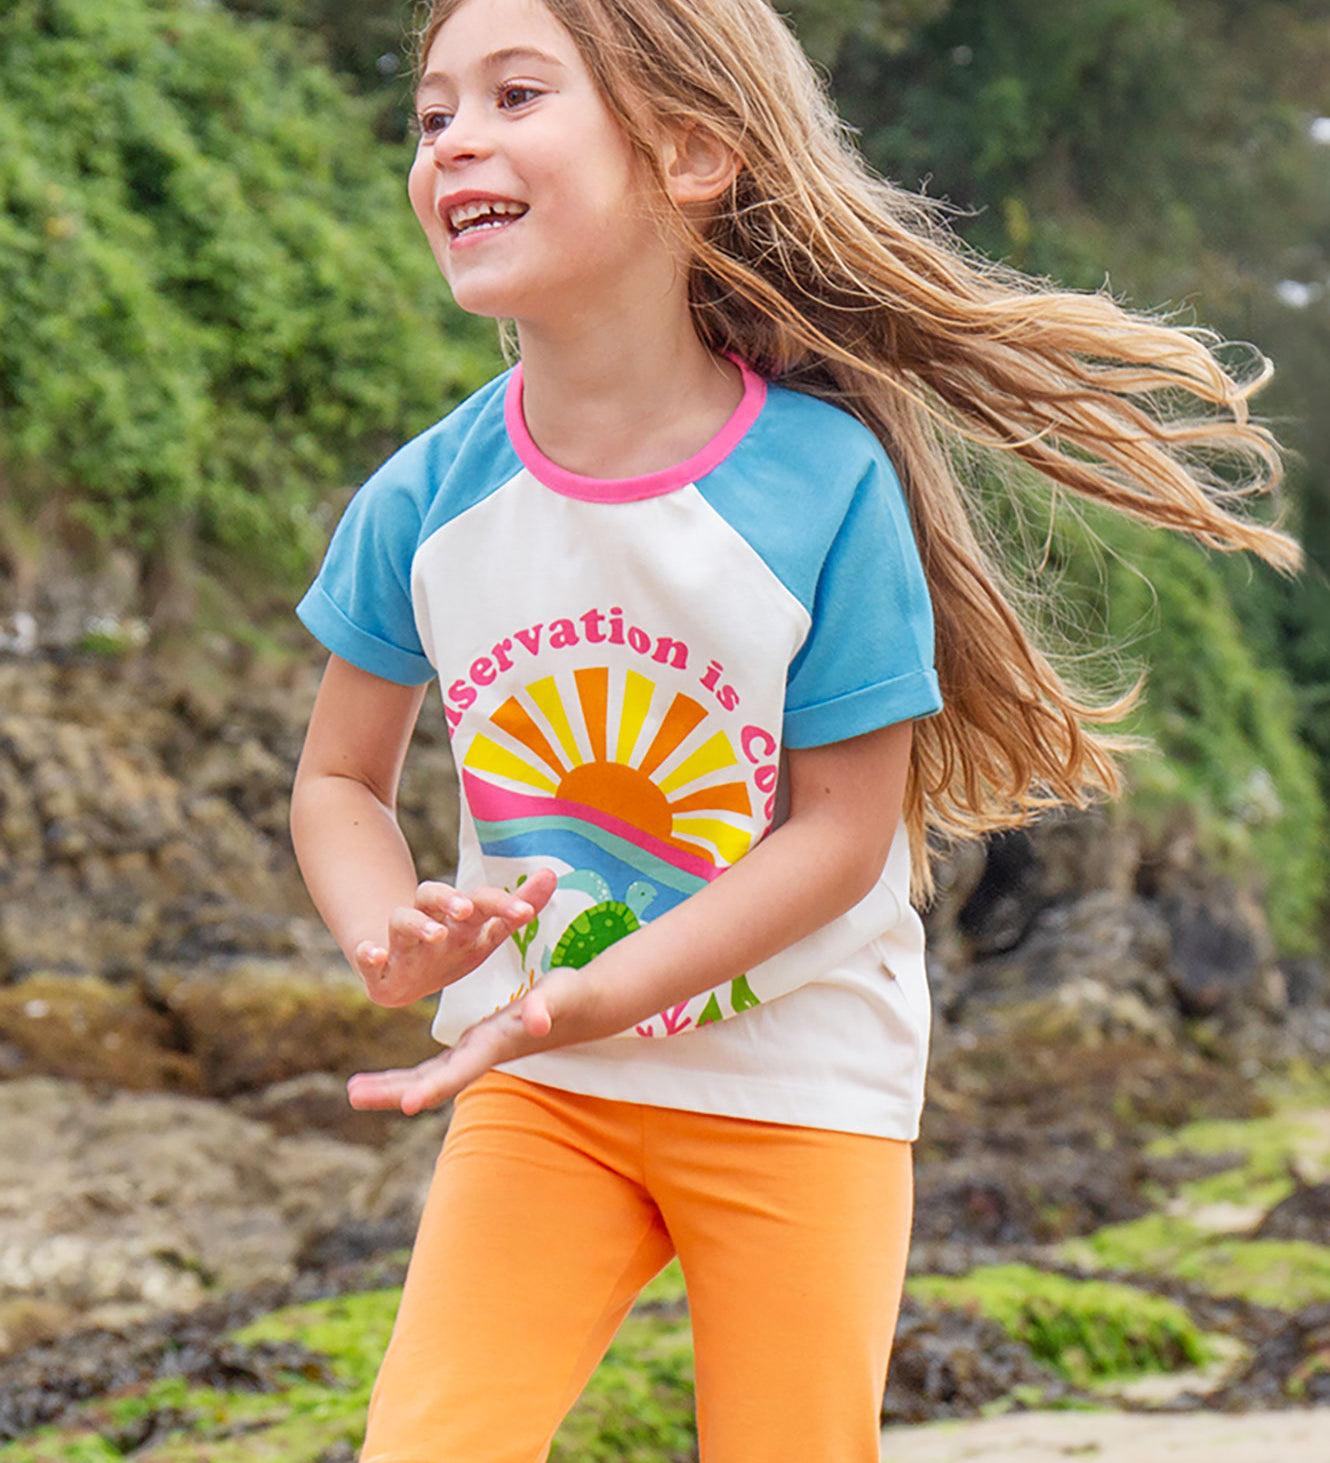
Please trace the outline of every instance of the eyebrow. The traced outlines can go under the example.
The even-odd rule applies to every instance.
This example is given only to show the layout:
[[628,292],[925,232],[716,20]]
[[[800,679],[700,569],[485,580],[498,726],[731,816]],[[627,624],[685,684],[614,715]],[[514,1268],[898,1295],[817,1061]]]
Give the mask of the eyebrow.
[[[516,46],[504,48],[490,53],[481,61],[481,68],[490,72],[516,60],[533,60],[563,70],[565,65],[555,57],[534,47]],[[432,82],[447,82],[452,79],[447,73],[439,71],[430,71],[421,76],[420,87]]]

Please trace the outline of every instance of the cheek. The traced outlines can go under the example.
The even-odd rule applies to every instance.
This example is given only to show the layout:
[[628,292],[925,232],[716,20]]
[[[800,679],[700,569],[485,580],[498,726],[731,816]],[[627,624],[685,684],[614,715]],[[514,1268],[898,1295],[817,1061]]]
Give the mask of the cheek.
[[407,182],[407,191],[412,208],[422,226],[429,232],[437,226],[438,222],[434,207],[434,171],[432,163],[423,149],[418,154],[409,171]]

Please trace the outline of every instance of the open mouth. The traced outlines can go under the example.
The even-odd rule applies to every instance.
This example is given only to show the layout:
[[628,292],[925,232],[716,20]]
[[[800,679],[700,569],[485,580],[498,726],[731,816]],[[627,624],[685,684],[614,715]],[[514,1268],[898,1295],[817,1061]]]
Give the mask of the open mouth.
[[504,227],[528,212],[527,205],[513,201],[495,200],[475,200],[449,209],[447,215],[448,228],[454,239]]

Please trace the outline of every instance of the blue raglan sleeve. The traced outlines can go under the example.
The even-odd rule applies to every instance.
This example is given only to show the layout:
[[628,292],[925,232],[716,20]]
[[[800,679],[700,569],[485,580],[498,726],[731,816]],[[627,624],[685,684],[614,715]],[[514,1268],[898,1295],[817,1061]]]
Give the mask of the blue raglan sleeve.
[[403,685],[425,684],[435,674],[417,632],[411,593],[411,564],[420,539],[422,519],[422,486],[413,454],[403,452],[386,464],[356,493],[336,529],[318,575],[296,609],[300,620],[328,650],[363,670]]
[[787,747],[806,748],[842,740],[891,724],[936,713],[943,706],[933,659],[933,616],[928,589],[900,483],[884,452],[875,450],[854,491],[823,560],[809,611],[812,625],[788,672],[783,737]]

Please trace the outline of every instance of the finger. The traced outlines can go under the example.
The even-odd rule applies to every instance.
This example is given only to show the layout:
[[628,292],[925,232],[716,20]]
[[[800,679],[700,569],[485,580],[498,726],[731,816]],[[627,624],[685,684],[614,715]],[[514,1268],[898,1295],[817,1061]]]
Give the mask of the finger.
[[558,875],[554,870],[547,868],[539,868],[520,885],[520,894],[532,907],[535,912],[539,912],[545,905],[557,887]]
[[528,1036],[538,1039],[548,1036],[553,1025],[553,1013],[546,995],[538,982],[520,1003],[520,1015],[524,1031]]
[[400,1106],[404,1113],[413,1114],[426,1108],[440,1105],[499,1063],[528,1053],[532,1046],[523,1029],[520,1016],[514,1006],[510,1006],[470,1028],[444,1056],[443,1065],[419,1076],[402,1094]]
[[357,945],[353,952],[353,965],[362,978],[369,978],[380,973],[388,962],[388,950],[367,940]]
[[440,921],[446,918],[466,918],[471,913],[470,900],[452,886],[440,881],[425,881],[418,885],[416,893],[416,908]]
[[436,943],[447,938],[447,927],[420,910],[410,906],[400,906],[393,911],[389,921],[390,947],[407,948],[422,943]]
[[352,1106],[360,1110],[395,1109],[401,1106],[403,1095],[423,1081],[428,1081],[432,1071],[445,1065],[447,1054],[443,1053],[408,1069],[392,1069],[354,1074],[347,1082],[348,1097]]
[[477,951],[482,951],[488,954],[502,945],[512,932],[514,927],[506,918],[498,917],[486,921],[475,935],[474,945]]
[[485,886],[469,892],[474,911],[469,922],[479,927],[489,920],[497,918],[505,921],[510,930],[526,923],[534,916],[535,910],[525,896],[525,886],[520,894],[513,894],[506,890]]
[[376,1110],[395,1109],[399,1107],[401,1095],[410,1085],[411,1078],[408,1072],[380,1072],[355,1074],[347,1081],[347,1092],[350,1105],[357,1110]]

